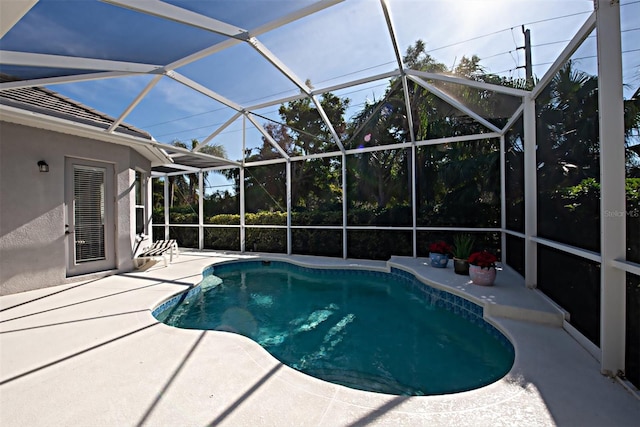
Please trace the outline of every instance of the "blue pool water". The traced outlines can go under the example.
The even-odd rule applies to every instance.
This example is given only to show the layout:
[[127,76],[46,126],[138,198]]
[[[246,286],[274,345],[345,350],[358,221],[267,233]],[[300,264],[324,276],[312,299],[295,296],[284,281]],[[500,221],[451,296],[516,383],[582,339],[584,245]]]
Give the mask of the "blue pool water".
[[315,270],[281,262],[264,263],[253,261],[211,267],[207,270],[199,292],[192,296],[176,298],[153,311],[157,318],[167,324],[181,328],[230,331],[250,337],[283,363],[317,378],[357,389],[400,395],[435,395],[474,389],[493,382],[504,376],[512,366],[514,355],[513,347],[503,335],[483,320],[481,307],[453,295],[424,285],[408,273],[393,269],[392,273],[340,270]]

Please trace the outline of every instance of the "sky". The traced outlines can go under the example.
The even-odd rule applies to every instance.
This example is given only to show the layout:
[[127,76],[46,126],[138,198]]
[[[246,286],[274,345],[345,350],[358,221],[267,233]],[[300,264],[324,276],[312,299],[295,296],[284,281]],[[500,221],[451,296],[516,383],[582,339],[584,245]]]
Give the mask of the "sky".
[[[478,55],[486,71],[510,77],[524,77],[523,25],[531,31],[533,73],[540,78],[593,10],[593,0],[390,0],[390,13],[402,55],[418,39],[424,40],[430,56],[452,68],[465,56]],[[109,59],[162,65],[224,40],[223,36],[92,0],[41,0],[0,42],[1,49]],[[258,36],[258,40],[302,80],[310,80],[314,88],[321,88],[396,69],[397,65],[379,0],[347,0],[327,9]],[[148,131],[160,142],[203,140],[231,117],[235,112],[165,76],[126,118],[126,122]],[[298,88],[246,43],[240,43],[175,71],[246,107],[300,93]],[[171,0],[172,4],[212,16],[249,31],[288,12],[313,2],[309,0],[223,0],[214,2]],[[151,75],[137,76],[48,86],[54,90],[116,118],[152,79]],[[622,0],[621,5],[622,39],[625,97],[629,97],[640,85],[640,0]],[[333,92],[352,99],[347,116],[355,114],[364,102],[382,97],[389,79]],[[224,146],[230,159],[239,159],[242,155],[243,124],[240,118],[212,141]],[[592,35],[574,55],[582,70],[596,74],[595,39]],[[247,123],[246,130],[246,148],[261,146],[260,133]],[[262,116],[278,120],[277,105],[257,110]]]

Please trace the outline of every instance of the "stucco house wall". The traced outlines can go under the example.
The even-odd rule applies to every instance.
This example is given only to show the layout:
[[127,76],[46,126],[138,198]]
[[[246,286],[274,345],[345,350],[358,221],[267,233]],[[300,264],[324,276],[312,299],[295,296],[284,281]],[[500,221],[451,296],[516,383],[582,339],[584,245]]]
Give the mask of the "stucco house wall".
[[[121,272],[132,270],[135,249],[145,244],[136,241],[135,228],[135,171],[145,172],[148,178],[151,167],[151,162],[129,147],[7,122],[0,122],[0,295],[8,294],[57,285],[78,279],[67,278],[67,236],[65,232],[65,159],[71,157],[113,164],[115,175],[115,241],[116,271]],[[48,173],[39,172],[37,162],[45,159],[50,169]]]

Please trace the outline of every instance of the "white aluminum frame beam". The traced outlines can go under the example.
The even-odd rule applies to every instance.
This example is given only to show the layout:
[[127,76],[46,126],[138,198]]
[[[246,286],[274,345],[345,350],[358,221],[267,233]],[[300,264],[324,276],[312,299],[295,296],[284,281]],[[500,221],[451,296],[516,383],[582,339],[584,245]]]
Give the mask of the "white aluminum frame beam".
[[334,141],[341,151],[345,151],[341,141],[318,99],[312,95],[311,90],[304,82],[265,46],[253,36],[247,42],[262,56],[277,69],[287,78],[299,88],[301,92],[310,97],[319,113],[321,118],[329,130]]
[[411,69],[405,69],[404,72],[408,75],[419,77],[425,79],[435,80],[463,85],[475,88],[518,97],[528,96],[530,92],[526,90],[518,89],[489,83],[481,82],[460,77],[452,76],[444,74],[420,71]]
[[198,228],[198,240],[199,250],[204,249],[204,244],[205,240],[204,231],[204,177],[202,170],[198,172]]
[[517,121],[522,115],[524,110],[524,101],[516,110],[501,131],[505,135],[509,130]]
[[[337,157],[341,156],[343,153],[339,151],[333,151],[335,152],[323,153],[318,153],[301,156],[290,157],[289,159],[282,158],[278,158],[265,160],[246,162],[245,161],[244,166],[256,166],[273,164],[284,163],[289,160],[293,162],[310,160],[322,158]],[[355,150],[349,150],[344,153],[350,153],[350,151],[357,151]]]
[[400,70],[395,70],[383,73],[347,82],[312,90],[312,94],[316,95],[348,88],[389,78],[401,76]]
[[[249,31],[250,36],[256,37],[267,32],[285,25],[327,8],[345,0],[324,0],[312,4],[306,7],[282,17],[257,28]],[[216,44],[210,47],[194,53],[176,61],[166,66],[166,70],[172,70],[183,66],[243,42],[242,40],[232,38]]]
[[343,259],[347,259],[348,255],[348,240],[347,231],[348,225],[347,221],[348,213],[348,206],[347,193],[348,195],[347,187],[348,183],[347,178],[346,153],[342,153],[341,160],[341,168],[342,174],[341,178],[342,198],[342,219],[343,255]]
[[300,89],[300,91],[309,96],[311,95],[311,90],[305,83],[264,45],[259,40],[254,37],[250,37],[247,41],[247,43],[280,72]]
[[115,71],[129,73],[138,73],[142,74],[155,72],[163,67],[159,65],[129,62],[59,55],[23,52],[0,50],[0,63],[7,65],[14,65],[34,67],[44,67],[85,70],[105,71]]
[[38,1],[39,0],[13,0],[11,1],[4,1],[2,7],[2,13],[0,13],[0,39],[7,33],[21,20]]
[[198,28],[236,39],[245,41],[249,36],[246,30],[183,8],[157,0],[147,0],[143,1],[135,0],[101,0],[103,2],[150,15]]
[[164,189],[163,187],[164,194],[164,239],[169,241],[170,235],[170,231],[169,227],[170,221],[169,196],[169,181],[168,177],[164,177]]
[[393,47],[394,54],[399,68],[401,71],[404,68],[402,58],[392,22],[389,8],[387,0],[380,0],[381,5],[385,19],[387,28]]
[[410,165],[410,173],[411,179],[410,183],[412,216],[412,243],[413,241],[412,253],[414,258],[418,257],[417,236],[417,218],[418,214],[417,201],[417,184],[416,180],[417,172],[417,162],[416,158],[417,150],[417,146],[413,143],[410,149],[411,158]]
[[[500,136],[500,179],[500,204],[501,208],[500,213],[500,224],[501,230],[507,229],[506,202],[506,139],[504,134]],[[506,233],[503,231],[500,233],[501,249],[502,256],[504,264],[508,263],[508,254],[506,248]]]
[[200,168],[197,168],[175,163],[170,163],[166,164],[161,166],[163,166],[174,169],[177,169],[183,172],[175,172],[163,174],[163,175],[170,176],[189,174],[194,173],[198,173],[200,170]]
[[523,127],[524,139],[524,163],[523,167],[524,171],[524,200],[525,216],[524,220],[525,242],[525,286],[532,289],[537,287],[537,245],[534,239],[537,235],[537,157],[536,150],[537,146],[536,123],[535,100],[533,96],[525,97],[523,113],[524,123]]
[[407,123],[409,129],[411,142],[415,142],[415,135],[413,123],[413,119],[411,106],[411,102],[408,85],[407,76],[402,74],[402,83],[405,102],[406,113]]
[[226,165],[203,168],[200,169],[204,172],[214,172],[232,169],[236,169],[242,166],[238,163],[238,165]]
[[258,104],[254,104],[245,108],[249,111],[254,111],[274,106],[277,106],[302,99],[309,97],[302,93],[298,94],[265,102]]
[[[381,5],[385,19],[387,28],[392,44],[401,78],[405,103],[407,121],[407,125],[409,130],[411,143],[415,141],[415,137],[409,92],[408,84],[405,72],[404,71],[404,66],[393,24],[387,0],[380,0]],[[414,250],[414,257],[416,256]]]
[[277,164],[282,163],[286,163],[288,159],[284,158],[277,158],[275,159],[271,159],[258,161],[246,162],[244,163],[244,167],[250,167],[266,165]]
[[259,124],[252,115],[246,112],[245,116],[258,130],[263,136],[280,154],[284,159],[289,159],[290,157],[284,150],[283,148],[279,146],[273,138],[260,123]]
[[434,86],[424,81],[417,77],[411,75],[407,75],[408,78],[424,88],[444,101],[472,118],[482,125],[495,132],[499,133],[503,132],[499,128],[488,121],[461,103]]
[[333,157],[337,157],[344,153],[339,151],[336,151],[332,152],[318,153],[312,154],[293,157],[292,156],[291,161],[302,161],[314,159]]
[[620,2],[596,0],[597,32],[599,129],[600,151],[600,224],[601,242],[600,253],[602,258],[600,283],[601,289],[600,326],[601,372],[613,376],[625,371],[626,321],[626,272],[611,265],[614,260],[626,259],[626,233],[625,150],[623,92],[620,11]]
[[[377,146],[349,149],[342,153],[338,151],[327,153],[318,153],[301,156],[291,157],[290,161],[301,161],[320,158],[333,157],[338,157],[343,154],[350,155],[362,153],[396,149],[405,149],[410,148],[414,145],[417,147],[450,143],[455,143],[469,141],[474,141],[488,139],[496,139],[501,137],[502,133],[492,132],[491,133],[467,135],[452,137],[441,138],[430,140],[417,141],[413,143],[409,142],[400,143],[381,146]],[[284,163],[288,159],[280,158],[273,159],[250,162],[245,162],[243,166],[256,166],[280,163]]]
[[41,86],[80,82],[84,81],[101,80],[112,78],[125,77],[140,74],[125,72],[95,72],[91,73],[66,76],[41,78],[35,79],[12,81],[0,83],[0,90],[34,87],[41,87]]
[[245,113],[245,109],[240,105],[232,101],[208,88],[192,80],[181,74],[174,71],[169,71],[171,72],[167,72],[167,76],[176,81],[211,98],[228,107],[236,111]]
[[243,155],[242,160],[242,164],[239,170],[239,180],[238,184],[239,192],[240,232],[240,250],[244,253],[246,249],[246,238],[245,207],[245,173],[246,143],[246,129],[247,115],[242,115],[242,151]]
[[194,62],[236,45],[242,43],[242,41],[235,39],[228,39],[209,47],[179,59],[165,66],[165,69],[169,71],[179,68]]
[[[373,76],[352,81],[336,85],[310,90],[311,96],[322,95],[325,93],[352,87],[357,85],[369,83],[375,81],[393,77],[398,77],[400,74],[398,70],[393,71],[380,74]],[[247,111],[252,111],[270,107],[302,99],[308,96],[302,93],[297,95],[282,98],[262,103],[249,106],[246,107]]]
[[285,171],[286,175],[286,210],[287,208],[286,225],[287,229],[286,236],[286,247],[287,255],[292,255],[292,227],[291,229],[292,221],[292,174],[291,161],[289,158],[286,163]]
[[153,78],[131,103],[127,107],[114,122],[109,128],[106,132],[112,132],[123,122],[126,117],[142,100],[151,90],[162,79],[163,75],[158,75]]
[[240,202],[239,200],[240,226],[240,251],[244,253],[246,250],[246,224],[245,217],[246,219],[245,202],[245,168],[241,167],[239,171],[239,194]]
[[151,143],[159,148],[163,149],[165,152],[169,151],[173,153],[169,154],[169,153],[166,154],[172,158],[177,158],[183,156],[191,156],[200,158],[206,160],[210,160],[222,162],[233,167],[241,166],[240,162],[235,161],[213,155],[190,150],[185,148],[164,144],[156,142]]
[[436,145],[446,143],[452,143],[469,141],[498,138],[503,134],[499,132],[491,132],[489,133],[475,134],[441,138],[426,140],[416,141],[416,146]]
[[[234,161],[230,160],[216,156],[210,155],[203,153],[197,152],[193,152],[189,151],[188,153],[173,153],[168,155],[175,161],[183,157],[197,157],[201,159],[206,160],[214,161],[223,163],[232,167],[239,167],[241,163]],[[204,168],[196,167],[195,167],[198,171]],[[186,166],[187,167],[194,168],[194,167]]]
[[[236,166],[229,166],[227,167],[223,166],[218,167],[204,168],[198,168],[196,171],[182,170],[175,172],[168,172],[152,171],[152,177],[156,178],[160,177],[171,176],[177,176],[187,174],[201,172],[199,171],[206,172],[233,169],[240,168]],[[159,166],[165,166],[169,168],[178,169],[177,165],[171,164],[164,165]],[[179,165],[181,167],[186,168],[190,168],[183,165]]]
[[391,95],[396,90],[400,83],[399,81],[396,81],[385,94],[385,95],[379,103],[378,105],[364,121],[359,125],[353,133],[352,137],[348,141],[349,144],[359,133],[385,105],[385,103]]
[[338,147],[340,151],[344,151],[345,149],[333,125],[329,119],[324,109],[321,105],[320,101],[318,100],[316,96],[312,95],[311,99],[315,105],[318,112],[321,118],[327,127],[334,141]]
[[564,49],[540,80],[536,84],[536,85],[531,92],[531,96],[535,99],[548,84],[565,63],[566,63],[580,46],[585,39],[589,36],[596,27],[596,12],[593,12],[577,32],[576,34]]
[[616,259],[611,261],[611,265],[614,267],[635,275],[640,276],[640,264],[629,261],[620,260]]
[[345,1],[346,0],[321,0],[310,4],[307,6],[275,20],[265,24],[250,32],[251,36],[257,36],[288,24],[318,12]]
[[532,237],[531,240],[539,244],[556,249],[562,252],[568,253],[597,263],[602,263],[602,258],[600,253],[584,249],[574,246],[548,239],[537,237]]
[[211,134],[204,139],[201,144],[194,148],[193,152],[198,152],[210,142],[214,138],[218,135],[225,129],[238,119],[244,114],[241,112],[236,112],[232,117],[223,124]]
[[[283,157],[288,159],[289,155],[285,152],[269,134],[250,114],[246,109],[232,101],[202,85],[174,71],[167,72],[167,76],[180,83],[205,95],[238,112],[242,113]],[[230,160],[224,159],[225,161],[230,162]]]

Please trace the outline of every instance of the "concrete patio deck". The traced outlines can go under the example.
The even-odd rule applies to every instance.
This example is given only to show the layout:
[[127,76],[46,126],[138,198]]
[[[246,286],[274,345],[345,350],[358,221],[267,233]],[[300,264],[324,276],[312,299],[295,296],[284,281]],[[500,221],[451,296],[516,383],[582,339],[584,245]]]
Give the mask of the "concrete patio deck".
[[[195,426],[218,425],[241,426],[355,426],[360,425],[417,426],[428,425],[457,426],[638,426],[640,422],[640,401],[615,380],[599,375],[599,363],[559,326],[562,316],[536,292],[525,288],[508,270],[499,273],[495,288],[483,288],[466,284],[466,278],[454,275],[452,267],[442,272],[427,266],[424,259],[394,258],[389,263],[413,272],[456,293],[482,303],[491,321],[511,339],[517,352],[514,366],[508,375],[494,384],[473,391],[441,396],[417,397],[392,396],[355,390],[318,380],[281,364],[251,339],[225,332],[177,329],[157,322],[150,311],[171,296],[201,281],[201,269],[215,262],[251,257],[237,254],[185,252],[167,268],[156,268],[0,297],[0,426]],[[336,265],[385,269],[388,263],[382,262],[305,257],[289,257],[295,262],[327,267]]]

